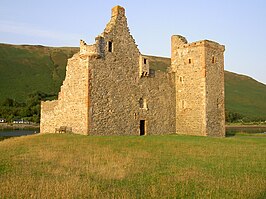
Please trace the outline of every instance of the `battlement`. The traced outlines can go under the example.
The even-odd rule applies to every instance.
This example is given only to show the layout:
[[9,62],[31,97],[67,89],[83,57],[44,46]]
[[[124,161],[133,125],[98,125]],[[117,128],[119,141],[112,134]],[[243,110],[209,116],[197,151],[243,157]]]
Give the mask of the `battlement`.
[[202,46],[212,48],[218,48],[223,51],[225,50],[225,46],[213,41],[207,40],[203,40],[190,43],[189,43],[185,40],[186,41],[179,39],[179,41],[176,40],[178,39],[173,39],[172,37],[172,41],[174,41],[174,43],[172,43],[176,46],[173,46],[177,49],[193,47],[197,47]]

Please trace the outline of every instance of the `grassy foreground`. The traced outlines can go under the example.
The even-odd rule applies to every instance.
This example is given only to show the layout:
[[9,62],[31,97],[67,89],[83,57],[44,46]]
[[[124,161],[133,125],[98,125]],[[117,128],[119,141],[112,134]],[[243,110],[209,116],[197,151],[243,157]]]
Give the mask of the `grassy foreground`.
[[65,134],[47,134],[7,139],[0,142],[0,198],[266,198],[266,138],[257,137],[239,137],[217,138],[182,136],[154,136],[138,137],[130,136],[104,137],[84,136]]

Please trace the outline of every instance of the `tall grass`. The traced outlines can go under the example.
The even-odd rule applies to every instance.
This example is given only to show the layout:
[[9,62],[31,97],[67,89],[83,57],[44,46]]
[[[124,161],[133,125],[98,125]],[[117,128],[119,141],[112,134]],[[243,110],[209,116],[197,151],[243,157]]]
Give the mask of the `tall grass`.
[[153,136],[139,137],[129,136],[105,137],[70,135],[47,134],[8,139],[0,142],[0,198],[266,198],[266,138],[235,137],[227,138],[217,138],[182,136]]

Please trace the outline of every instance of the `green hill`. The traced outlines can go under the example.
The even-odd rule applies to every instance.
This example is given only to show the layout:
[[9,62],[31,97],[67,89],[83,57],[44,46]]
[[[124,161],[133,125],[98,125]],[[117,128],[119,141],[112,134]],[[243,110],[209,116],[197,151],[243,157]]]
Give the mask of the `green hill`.
[[[78,52],[79,48],[64,47],[62,48],[27,45],[18,45],[0,44],[0,103],[4,101],[8,98],[14,99],[19,102],[25,102],[28,96],[39,91],[49,94],[57,94],[64,79],[65,75],[65,68],[67,63],[67,59],[71,57],[74,53]],[[266,120],[266,85],[262,84],[247,76],[240,75],[226,71],[225,74],[225,100],[227,112],[231,114],[237,114],[237,119],[242,117],[246,120]],[[149,56],[150,67],[155,70],[167,71],[165,70],[170,64],[170,59],[166,58],[151,56]]]
[[11,98],[21,102],[25,101],[25,100],[30,93],[34,93],[36,91],[42,91],[46,93],[58,93],[61,84],[64,79],[65,75],[65,68],[68,58],[78,51],[78,48],[58,48],[39,46],[21,45],[16,45],[0,44],[0,101],[3,101],[6,97]]
[[244,120],[248,121],[251,120],[266,120],[266,85],[259,82],[247,76],[225,71],[225,101],[226,109],[234,113],[238,113],[242,115]]

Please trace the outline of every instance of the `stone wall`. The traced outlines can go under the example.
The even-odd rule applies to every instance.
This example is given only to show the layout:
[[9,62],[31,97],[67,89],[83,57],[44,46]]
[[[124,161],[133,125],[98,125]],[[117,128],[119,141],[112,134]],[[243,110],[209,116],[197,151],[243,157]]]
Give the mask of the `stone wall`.
[[51,133],[61,126],[66,126],[76,133],[87,135],[152,135],[176,133],[180,134],[224,136],[224,98],[223,55],[224,47],[214,42],[204,41],[188,43],[186,38],[177,35],[172,37],[172,46],[171,65],[166,72],[150,70],[148,57],[141,55],[129,30],[124,8],[117,6],[112,9],[112,16],[103,33],[95,38],[95,44],[87,45],[84,41],[80,40],[80,52],[74,55],[68,62],[66,76],[57,100],[49,102],[41,102],[41,133]]
[[172,36],[172,58],[171,71],[176,73],[176,101],[177,99],[176,125],[177,133],[183,134],[200,135],[207,135],[224,136],[224,93],[223,62],[223,55],[224,47],[214,42],[208,41],[206,40],[192,43],[188,43],[184,37],[180,36]]
[[146,103],[146,107],[142,108],[138,107],[137,112],[137,118],[136,116],[137,122],[137,128],[139,128],[139,121],[144,120],[147,122],[146,127],[146,134],[148,135],[157,134],[155,135],[164,134],[174,134],[176,131],[176,114],[175,85],[175,78],[174,74],[159,71],[155,71],[155,74],[151,77],[145,77],[140,79],[139,86],[138,99],[142,98]]
[[65,126],[69,128],[72,132],[80,134],[88,134],[88,110],[89,106],[88,87],[88,59],[80,59],[79,52],[70,59],[68,61],[65,81],[64,81],[59,94],[58,99],[51,102],[42,102],[41,107],[41,124],[40,129],[41,133],[54,133],[56,128],[60,128],[60,126]]
[[225,136],[225,124],[224,101],[224,52],[225,48],[217,43],[209,41],[205,41],[205,53],[206,75],[206,110],[207,136]]
[[206,91],[205,89],[206,83],[205,79],[204,48],[201,42],[197,43],[188,44],[184,38],[180,36],[172,36],[172,59],[171,70],[175,72],[176,80],[176,130],[178,134],[205,135],[206,131],[206,127],[205,120],[206,116],[205,107],[206,103],[205,98]]
[[[175,132],[173,123],[175,115],[173,108],[175,104],[174,97],[174,80],[169,77],[166,73],[157,73],[152,79],[149,75],[149,62],[147,58],[141,55],[132,36],[131,36],[126,22],[126,18],[123,11],[119,12],[115,8],[115,13],[112,14],[112,18],[102,35],[106,45],[104,55],[104,59],[96,59],[90,62],[89,68],[92,70],[92,77],[90,82],[91,90],[91,131],[92,135],[140,135],[140,120],[145,120],[145,134],[156,134],[171,133]],[[140,99],[143,99],[148,107],[140,108]],[[109,42],[112,42],[112,52],[109,52]]]

